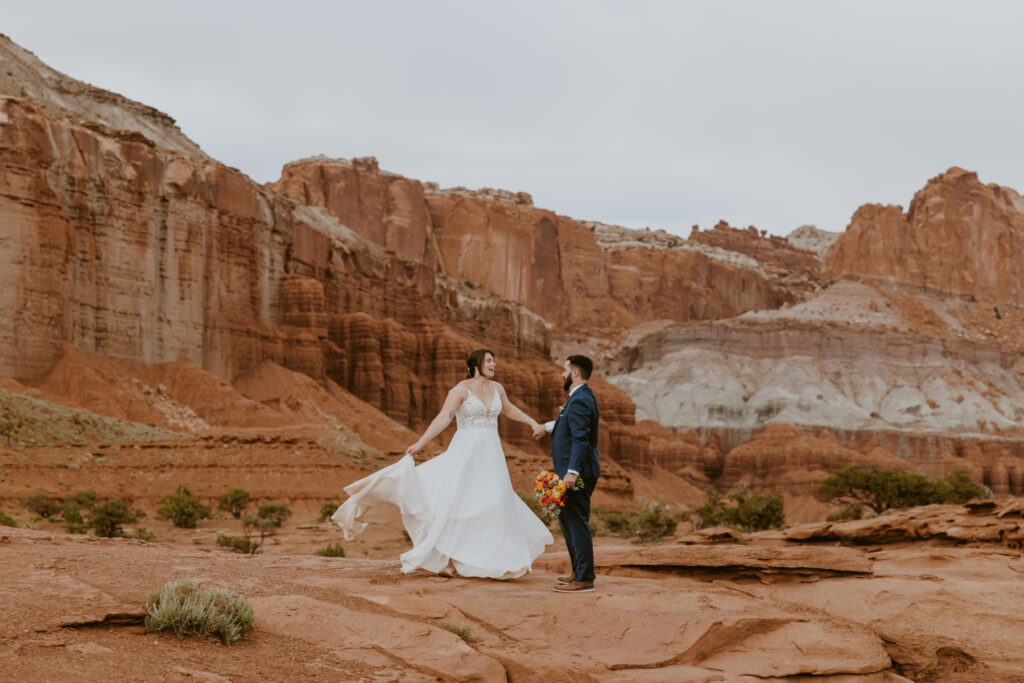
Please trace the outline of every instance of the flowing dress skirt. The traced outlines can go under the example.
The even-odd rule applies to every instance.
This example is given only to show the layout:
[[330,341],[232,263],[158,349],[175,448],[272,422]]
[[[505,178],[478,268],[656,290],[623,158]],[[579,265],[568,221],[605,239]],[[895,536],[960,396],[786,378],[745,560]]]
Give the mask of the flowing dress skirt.
[[513,489],[496,428],[459,428],[446,451],[419,466],[408,456],[346,487],[349,498],[330,518],[342,528],[346,540],[350,540],[370,523],[394,524],[400,520],[412,540],[413,548],[400,556],[403,573],[410,573],[420,568],[437,573],[451,563],[461,576],[503,579],[517,578],[529,572],[533,561],[553,540],[549,531]]

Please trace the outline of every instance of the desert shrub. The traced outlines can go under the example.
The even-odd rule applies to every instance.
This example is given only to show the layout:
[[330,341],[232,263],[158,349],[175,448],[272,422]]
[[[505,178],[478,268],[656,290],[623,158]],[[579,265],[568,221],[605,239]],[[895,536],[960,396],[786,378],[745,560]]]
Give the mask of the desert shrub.
[[26,495],[21,498],[21,503],[26,509],[42,518],[49,518],[54,516],[61,512],[63,503],[60,498],[52,497],[42,491],[37,491]]
[[260,544],[253,542],[249,537],[239,537],[223,535],[218,535],[217,540],[217,545],[228,548],[234,552],[245,554],[255,554],[259,553]]
[[943,479],[945,502],[961,504],[973,499],[991,496],[991,491],[984,486],[972,481],[968,472],[963,469],[956,469]]
[[17,520],[10,516],[4,511],[0,510],[0,526],[15,527],[19,526]]
[[864,514],[864,505],[861,503],[855,503],[845,507],[838,511],[831,513],[826,517],[826,521],[838,521],[859,520],[863,518]]
[[642,542],[652,541],[673,535],[676,530],[679,521],[687,520],[691,517],[689,512],[684,510],[673,512],[669,511],[661,501],[647,501],[632,514],[633,532],[636,540]]
[[6,437],[8,446],[11,446],[11,440],[18,428],[18,424],[12,420],[7,420],[0,422],[0,436]]
[[469,641],[472,634],[472,627],[468,625],[452,623],[449,622],[442,625],[444,629],[456,635],[465,641]]
[[774,492],[756,493],[749,491],[745,483],[741,483],[725,495],[713,490],[708,491],[706,500],[696,511],[700,518],[697,528],[706,528],[714,526],[726,526],[748,532],[776,528],[780,528],[784,523],[784,501],[782,495]]
[[142,516],[140,512],[131,508],[129,501],[122,499],[112,499],[96,505],[92,510],[86,525],[94,530],[97,536],[110,537],[117,537],[123,535],[122,525],[134,523]]
[[148,634],[171,628],[180,640],[188,633],[194,633],[203,637],[218,637],[224,644],[229,645],[241,639],[244,632],[254,621],[252,606],[241,596],[233,592],[218,589],[202,590],[191,580],[181,580],[167,583],[163,588],[147,595],[145,629]]
[[267,520],[274,527],[280,527],[288,519],[292,516],[292,510],[283,504],[279,503],[261,502],[257,511],[257,515],[260,519]]
[[195,528],[198,520],[210,517],[211,511],[210,506],[204,504],[189,491],[185,486],[179,485],[174,493],[163,497],[160,501],[161,505],[157,512],[161,518],[168,519],[177,527],[186,528]]
[[336,544],[329,544],[325,547],[317,550],[316,554],[320,556],[329,557],[345,557],[345,549],[338,543]]
[[266,538],[274,535],[279,527],[292,515],[292,511],[283,504],[262,502],[256,513],[247,515],[242,519],[245,538],[251,540],[257,533],[259,537],[259,545],[263,544]]
[[647,500],[638,508],[621,513],[598,509],[594,510],[600,518],[608,535],[626,538],[632,537],[635,542],[647,542],[659,540],[674,534],[679,522],[690,519],[690,513],[685,510],[670,511],[663,502]]
[[932,478],[916,471],[896,468],[883,470],[876,465],[866,466],[852,464],[845,467],[823,481],[818,492],[825,501],[849,505],[859,504],[869,507],[878,515],[887,510],[939,503],[962,503],[988,493],[984,487],[971,481],[966,471],[958,469],[944,478]]
[[320,510],[319,515],[316,521],[319,522],[323,522],[329,519],[337,510],[340,504],[335,502],[328,502],[323,504]]
[[89,526],[84,519],[82,515],[80,506],[74,503],[66,503],[63,513],[64,523],[64,527],[67,532],[73,534],[83,534],[87,533]]
[[226,511],[236,519],[240,519],[250,500],[250,495],[248,491],[240,488],[232,488],[218,497],[218,510]]
[[78,491],[67,496],[64,500],[65,507],[72,504],[85,509],[91,509],[97,504],[98,495],[95,490],[91,490]]
[[148,542],[156,542],[156,534],[145,527],[136,527],[134,530],[133,538]]

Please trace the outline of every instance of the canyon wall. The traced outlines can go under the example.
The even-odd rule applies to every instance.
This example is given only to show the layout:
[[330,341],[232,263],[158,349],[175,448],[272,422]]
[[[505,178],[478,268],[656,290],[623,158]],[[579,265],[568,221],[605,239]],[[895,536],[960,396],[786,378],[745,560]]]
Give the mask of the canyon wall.
[[1024,199],[1013,189],[979,182],[977,174],[955,167],[930,180],[913,198],[906,213],[900,206],[868,204],[858,209],[847,229],[827,251],[822,267],[822,282],[832,282],[845,274],[918,285],[949,293],[968,295],[993,303],[1024,307]]

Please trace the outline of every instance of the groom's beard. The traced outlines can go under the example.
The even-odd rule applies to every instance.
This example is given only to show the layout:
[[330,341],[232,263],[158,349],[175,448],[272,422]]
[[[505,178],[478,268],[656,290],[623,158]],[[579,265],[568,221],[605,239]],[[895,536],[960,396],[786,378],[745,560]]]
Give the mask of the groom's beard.
[[565,391],[569,391],[572,385],[572,378],[571,376],[566,378],[565,379],[563,383],[563,390]]

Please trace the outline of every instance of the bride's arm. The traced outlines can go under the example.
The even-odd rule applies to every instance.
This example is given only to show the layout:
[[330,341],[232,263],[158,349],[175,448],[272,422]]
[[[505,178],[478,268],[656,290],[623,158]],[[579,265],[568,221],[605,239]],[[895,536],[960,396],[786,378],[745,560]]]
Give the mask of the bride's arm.
[[536,436],[539,430],[544,430],[543,426],[539,425],[536,421],[510,402],[502,385],[498,382],[497,387],[502,403],[502,414],[509,418],[526,424],[530,426]]
[[406,449],[405,455],[413,455],[421,449],[449,425],[462,402],[467,396],[467,389],[457,386],[449,391],[442,409],[434,419],[417,442]]

